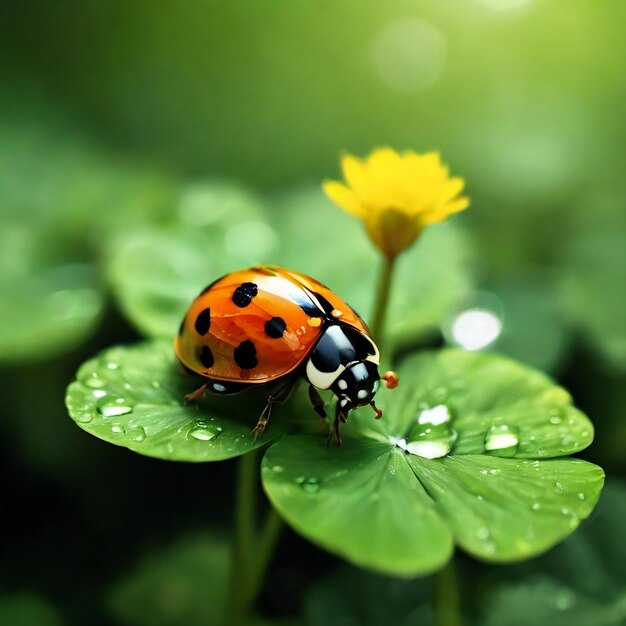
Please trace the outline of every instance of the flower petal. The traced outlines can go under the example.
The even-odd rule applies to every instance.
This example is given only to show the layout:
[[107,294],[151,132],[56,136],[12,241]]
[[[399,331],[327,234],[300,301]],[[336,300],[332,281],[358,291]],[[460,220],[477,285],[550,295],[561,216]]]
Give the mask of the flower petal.
[[366,210],[352,190],[339,182],[333,181],[325,181],[322,186],[324,192],[328,198],[349,213],[359,218],[365,218]]

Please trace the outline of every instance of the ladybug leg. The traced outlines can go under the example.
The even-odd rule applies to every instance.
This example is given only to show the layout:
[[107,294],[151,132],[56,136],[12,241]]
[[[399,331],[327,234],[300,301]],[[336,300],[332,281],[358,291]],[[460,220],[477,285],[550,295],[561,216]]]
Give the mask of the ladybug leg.
[[313,406],[314,411],[317,413],[321,420],[324,420],[327,416],[326,412],[324,408],[325,402],[317,390],[313,385],[309,385],[308,392],[310,400]]
[[208,383],[206,383],[194,391],[184,396],[184,400],[186,404],[199,400],[203,396],[206,391],[208,387]]
[[272,411],[272,407],[274,403],[271,395],[268,399],[268,402],[261,414],[256,425],[252,431],[252,434],[255,440],[260,437],[263,433],[270,419]]
[[331,434],[329,436],[329,444],[331,440],[339,448],[342,444],[342,439],[340,433],[340,424],[346,422],[346,418],[343,414],[338,402],[336,410],[335,418],[333,422]]
[[288,400],[292,393],[298,380],[297,376],[289,378],[268,397],[267,403],[255,427],[252,431],[252,435],[256,439],[262,435],[270,419],[274,404],[282,404]]

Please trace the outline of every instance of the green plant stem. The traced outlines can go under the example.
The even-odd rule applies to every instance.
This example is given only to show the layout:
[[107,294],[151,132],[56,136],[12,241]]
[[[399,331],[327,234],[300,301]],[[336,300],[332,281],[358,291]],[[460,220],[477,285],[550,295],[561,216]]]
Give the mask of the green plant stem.
[[274,553],[283,525],[282,519],[270,505],[262,530],[259,535],[256,548],[256,559],[255,564],[249,584],[248,592],[249,604],[255,599],[262,587],[263,578],[268,565]]
[[377,342],[382,343],[382,336],[386,313],[388,306],[389,296],[392,283],[393,272],[395,267],[395,258],[384,257],[382,267],[379,276],[377,288],[375,305],[371,328],[372,335]]
[[273,555],[282,525],[282,521],[274,509],[270,507],[261,531],[257,535],[256,524],[256,511],[259,459],[257,450],[239,457],[238,461],[236,487],[234,541],[232,554],[230,594],[227,610],[227,625],[238,626],[245,622],[250,608],[262,587],[265,571]]
[[462,618],[460,602],[460,594],[458,584],[458,579],[454,557],[452,557],[445,567],[435,575],[434,604],[434,620],[435,626],[462,626]]

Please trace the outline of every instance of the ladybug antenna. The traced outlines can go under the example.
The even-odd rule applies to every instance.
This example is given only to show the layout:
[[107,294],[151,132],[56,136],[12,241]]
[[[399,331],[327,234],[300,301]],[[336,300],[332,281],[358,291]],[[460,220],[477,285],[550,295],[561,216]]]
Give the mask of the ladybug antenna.
[[382,409],[377,408],[374,401],[371,401],[369,405],[373,409],[376,414],[375,419],[379,419],[382,417],[383,413]]
[[397,387],[399,383],[399,377],[397,373],[393,371],[387,371],[380,377],[384,382],[385,386],[389,389],[393,389]]

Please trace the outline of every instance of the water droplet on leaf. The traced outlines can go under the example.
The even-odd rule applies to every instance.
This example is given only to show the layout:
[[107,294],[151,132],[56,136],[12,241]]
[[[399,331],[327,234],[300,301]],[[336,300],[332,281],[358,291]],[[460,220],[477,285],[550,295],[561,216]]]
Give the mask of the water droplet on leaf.
[[319,491],[320,487],[320,481],[317,477],[313,477],[300,476],[296,478],[296,482],[305,492],[310,493],[315,493]]
[[517,428],[506,424],[497,424],[490,427],[486,434],[484,443],[486,452],[493,454],[491,455],[510,457],[515,455],[519,442],[519,432]]
[[137,425],[133,425],[128,427],[126,431],[126,438],[134,442],[140,442],[144,441],[146,437],[146,433],[143,427]]
[[207,426],[205,422],[203,423],[199,423],[190,431],[189,435],[193,438],[200,441],[209,441],[216,438],[221,433],[222,429],[219,427],[216,428]]
[[132,412],[132,407],[124,404],[125,400],[122,398],[118,398],[113,400],[103,397],[97,404],[97,411],[105,418],[124,415]]

